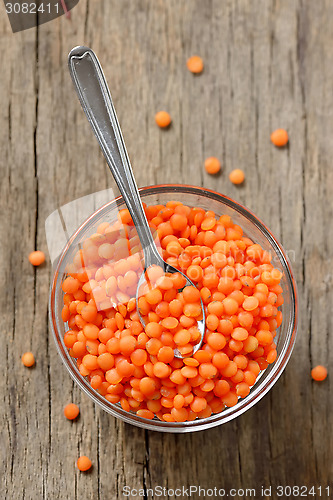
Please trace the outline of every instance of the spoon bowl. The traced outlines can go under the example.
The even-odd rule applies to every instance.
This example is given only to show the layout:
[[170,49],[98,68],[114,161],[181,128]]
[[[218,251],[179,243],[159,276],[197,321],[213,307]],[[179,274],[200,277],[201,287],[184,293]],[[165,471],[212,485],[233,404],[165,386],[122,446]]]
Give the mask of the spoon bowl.
[[[186,286],[191,286],[195,287],[194,283],[183,273],[174,267],[167,263],[162,259],[161,260],[158,266],[163,269],[164,275],[173,274],[179,274],[183,276],[186,280],[186,285],[178,290],[180,293]],[[205,331],[205,313],[203,304],[201,298],[200,301],[202,312],[200,319],[197,319],[196,327],[197,327],[200,333],[200,339],[193,347],[192,355],[201,348],[202,343]],[[147,272],[149,269],[145,268],[139,279],[136,292],[136,307],[141,323],[145,328],[146,324],[142,316],[138,305],[140,293],[140,289],[147,283]],[[180,358],[184,357],[177,348],[173,350],[175,357]],[[188,355],[184,356],[188,358]]]

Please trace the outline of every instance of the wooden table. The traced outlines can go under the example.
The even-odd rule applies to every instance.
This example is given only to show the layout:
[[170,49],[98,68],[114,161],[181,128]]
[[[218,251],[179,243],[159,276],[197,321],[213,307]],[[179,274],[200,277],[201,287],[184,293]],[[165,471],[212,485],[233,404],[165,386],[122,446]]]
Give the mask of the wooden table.
[[[0,465],[2,499],[123,499],[123,486],[145,490],[145,498],[153,498],[148,489],[158,485],[172,488],[193,485],[209,488],[257,488],[257,499],[262,485],[332,486],[333,417],[331,378],[320,384],[311,382],[310,368],[320,362],[332,369],[333,159],[333,5],[332,1],[246,0],[240,1],[202,0],[81,0],[69,21],[63,17],[37,28],[12,35],[2,2],[0,46],[2,56],[0,86],[1,213],[0,228],[1,281],[0,314],[1,350],[1,456]],[[85,43],[96,51],[104,67],[125,136],[138,184],[188,183],[217,190],[248,206],[272,229],[290,255],[298,283],[300,314],[299,333],[294,353],[283,376],[267,396],[243,416],[223,426],[191,435],[166,435],[142,430],[122,423],[100,410],[75,386],[62,365],[49,330],[47,313],[51,263],[34,270],[27,259],[28,253],[36,248],[47,251],[44,226],[46,217],[60,205],[95,191],[115,186],[73,90],[67,68],[67,55],[72,46]],[[270,143],[270,132],[279,126],[289,130],[290,146],[279,150]],[[186,70],[186,59],[193,54],[201,54],[205,63],[204,73],[196,78]],[[204,173],[203,160],[210,155],[220,157],[224,170],[217,178]],[[174,121],[169,131],[160,131],[154,123],[154,113],[167,108]],[[81,418],[74,424],[63,419],[63,406],[73,400],[81,406]],[[94,465],[91,473],[79,474],[74,463],[80,454],[88,454]],[[232,186],[227,176],[234,167],[246,171],[246,181],[242,187]],[[28,349],[35,353],[36,367],[29,370],[21,364],[20,355]],[[261,498],[279,498],[276,492]]]

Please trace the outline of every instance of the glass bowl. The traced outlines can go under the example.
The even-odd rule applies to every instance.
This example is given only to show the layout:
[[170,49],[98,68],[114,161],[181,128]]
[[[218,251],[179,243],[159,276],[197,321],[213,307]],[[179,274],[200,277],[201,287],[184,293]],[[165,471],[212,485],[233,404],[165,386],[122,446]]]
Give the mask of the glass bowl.
[[219,216],[225,214],[231,216],[234,222],[242,227],[245,235],[261,245],[263,249],[271,253],[273,265],[284,273],[281,282],[283,289],[284,303],[281,307],[283,314],[283,320],[275,339],[278,354],[275,362],[262,371],[247,397],[240,399],[236,405],[204,419],[178,423],[163,422],[156,418],[152,420],[142,418],[133,413],[125,412],[119,404],[112,404],[91,387],[89,381],[81,375],[74,360],[69,354],[63,340],[65,329],[61,316],[61,310],[63,306],[63,292],[61,286],[66,265],[71,262],[76,251],[78,244],[95,232],[98,225],[103,221],[116,222],[118,210],[125,208],[124,199],[120,197],[111,201],[99,209],[82,224],[68,241],[56,265],[51,286],[49,308],[50,322],[55,342],[63,362],[73,379],[84,392],[105,411],[125,422],[150,430],[179,433],[198,431],[210,428],[227,422],[237,417],[252,407],[271,389],[282,373],[286,366],[294,346],[297,332],[297,294],[296,285],[291,267],[284,250],[266,226],[251,212],[238,203],[227,197],[211,190],[184,185],[159,185],[139,189],[142,201],[148,205],[157,204],[164,204],[171,200],[176,200],[192,207],[196,206],[208,210],[213,210]]

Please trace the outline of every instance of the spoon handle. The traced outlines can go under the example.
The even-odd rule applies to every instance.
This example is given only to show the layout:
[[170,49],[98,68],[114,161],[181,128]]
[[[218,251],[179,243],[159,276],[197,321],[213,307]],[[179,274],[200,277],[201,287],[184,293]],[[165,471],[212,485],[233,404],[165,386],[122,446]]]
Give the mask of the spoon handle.
[[161,263],[161,258],[156,247],[145,213],[134,177],[122,134],[110,93],[102,68],[96,55],[89,47],[79,46],[72,49],[68,57],[69,70],[82,107],[95,134],[113,176],[124,199],[134,222],[143,249],[146,267],[154,263]]

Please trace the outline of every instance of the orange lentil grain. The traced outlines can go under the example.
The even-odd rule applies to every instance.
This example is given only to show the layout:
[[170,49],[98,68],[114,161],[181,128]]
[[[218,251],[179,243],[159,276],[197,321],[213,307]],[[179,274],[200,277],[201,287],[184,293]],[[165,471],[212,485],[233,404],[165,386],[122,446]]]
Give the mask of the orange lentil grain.
[[225,346],[226,344],[226,340],[223,334],[217,332],[215,333],[211,333],[207,338],[207,342],[210,347],[218,351],[222,350]]
[[147,409],[140,409],[136,412],[137,414],[137,415],[143,418],[148,419],[153,419],[154,417],[154,413],[151,411]]
[[191,410],[195,412],[196,413],[198,413],[205,409],[207,406],[207,402],[205,398],[201,397],[195,396],[191,404],[190,405]]
[[64,413],[65,417],[69,420],[72,420],[76,419],[79,414],[80,411],[78,406],[72,402],[64,407]]
[[238,399],[237,395],[233,392],[229,391],[227,394],[221,397],[222,402],[228,407],[231,407],[236,405],[238,401]]
[[189,379],[193,378],[197,376],[198,372],[197,368],[192,366],[186,366],[181,369],[181,373],[184,377]]
[[282,147],[286,145],[288,143],[288,139],[289,140],[287,131],[283,129],[277,129],[273,132],[272,132],[270,137],[271,141],[274,145],[278,147]]
[[35,359],[33,353],[29,352],[27,352],[23,354],[21,358],[23,364],[27,367],[32,367],[35,363]]
[[29,262],[34,266],[38,266],[45,262],[45,256],[44,252],[40,251],[36,250],[38,251],[34,251],[29,254]]
[[192,56],[188,59],[186,64],[188,69],[191,73],[198,74],[202,72],[204,67],[203,61],[201,57],[196,55]]
[[204,165],[207,172],[207,173],[212,174],[210,175],[217,174],[221,169],[221,164],[219,160],[215,157],[210,157],[206,159]]
[[153,365],[153,372],[156,377],[161,378],[165,378],[170,375],[170,368],[166,363],[159,361]]
[[214,378],[217,374],[217,369],[215,365],[211,363],[202,363],[199,367],[199,374],[205,379],[209,379]]
[[64,293],[68,293],[70,294],[74,293],[78,290],[80,286],[80,282],[77,279],[70,276],[63,281],[62,286],[62,291],[63,289]]
[[242,382],[236,385],[236,392],[237,396],[241,397],[245,397],[249,394],[250,390],[250,389],[249,385],[245,382]]
[[160,111],[156,113],[155,118],[156,123],[160,128],[164,128],[168,127],[171,123],[171,117],[169,113],[165,111]]
[[251,296],[253,297],[246,297],[242,305],[243,309],[246,311],[252,311],[256,309],[259,305],[259,301],[257,297]]
[[92,463],[90,459],[86,456],[80,456],[77,461],[77,466],[80,471],[87,471],[92,467]]
[[232,183],[237,185],[243,183],[245,176],[244,172],[240,169],[234,169],[229,175],[229,179]]
[[311,374],[312,378],[316,381],[322,381],[326,379],[327,375],[327,370],[324,366],[320,365],[318,365],[311,370]]

